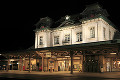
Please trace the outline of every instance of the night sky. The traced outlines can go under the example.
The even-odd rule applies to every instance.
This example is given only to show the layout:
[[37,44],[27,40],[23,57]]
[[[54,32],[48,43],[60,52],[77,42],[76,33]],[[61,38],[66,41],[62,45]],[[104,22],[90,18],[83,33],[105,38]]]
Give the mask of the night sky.
[[29,2],[19,1],[18,0],[14,1],[11,2],[11,0],[7,2],[1,2],[0,17],[1,21],[0,32],[0,52],[9,51],[13,51],[17,50],[26,49],[33,45],[34,45],[34,41],[35,37],[34,32],[35,27],[33,26],[40,18],[45,17],[47,16],[51,18],[55,21],[59,20],[62,17],[66,15],[78,14],[82,12],[85,9],[86,5],[92,4],[98,2],[103,8],[107,10],[110,16],[108,17],[118,28],[119,30],[120,24],[120,12],[119,5],[120,7],[119,1],[115,0],[82,0],[74,1],[76,0],[70,1],[72,0],[66,1],[65,0],[62,2],[61,0],[61,2],[57,0],[56,1],[52,0],[46,1],[48,0],[41,1],[43,0],[37,1],[33,1],[29,0]]

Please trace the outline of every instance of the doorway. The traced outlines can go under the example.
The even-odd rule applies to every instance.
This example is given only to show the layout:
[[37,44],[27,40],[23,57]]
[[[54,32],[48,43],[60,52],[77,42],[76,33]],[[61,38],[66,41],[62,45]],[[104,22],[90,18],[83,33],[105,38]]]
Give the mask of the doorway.
[[97,57],[99,56],[93,55],[86,55],[85,57],[85,61],[83,61],[84,68],[84,72],[98,72],[99,71],[98,68],[98,58]]

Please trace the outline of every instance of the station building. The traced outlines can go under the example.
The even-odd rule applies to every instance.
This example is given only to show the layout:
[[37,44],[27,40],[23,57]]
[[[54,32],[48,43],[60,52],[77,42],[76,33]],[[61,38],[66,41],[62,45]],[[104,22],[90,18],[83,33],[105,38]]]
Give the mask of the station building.
[[108,18],[108,14],[106,10],[102,8],[99,4],[90,4],[92,5],[87,5],[85,10],[82,13],[73,15],[67,15],[63,17],[59,20],[54,23],[53,23],[52,19],[48,17],[40,18],[40,20],[35,24],[36,28],[34,31],[35,33],[35,45],[24,51],[19,51],[12,53],[12,52],[4,54],[7,58],[6,70],[14,70],[27,71],[25,70],[32,71],[43,71],[45,72],[50,71],[54,72],[59,71],[71,71],[72,74],[74,71],[85,72],[103,72],[120,71],[120,34],[117,28]]

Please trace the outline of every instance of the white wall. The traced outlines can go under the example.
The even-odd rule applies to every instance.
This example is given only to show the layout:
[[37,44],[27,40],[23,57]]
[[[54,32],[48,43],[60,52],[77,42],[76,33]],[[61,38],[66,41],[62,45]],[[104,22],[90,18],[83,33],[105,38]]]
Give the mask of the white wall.
[[[111,31],[111,35],[113,39],[114,33],[116,30],[114,28],[101,18],[96,18],[98,19],[86,20],[88,21],[83,21],[81,25],[72,26],[68,26],[60,28],[57,28],[53,30],[39,31],[35,33],[35,48],[37,48],[37,38],[38,40],[38,44],[39,44],[39,37],[42,36],[43,36],[43,45],[38,45],[38,49],[39,48],[46,47],[58,46],[67,45],[76,44],[87,43],[91,42],[104,41],[109,40],[109,30]],[[77,37],[76,36],[77,33],[80,32],[82,31],[82,35],[83,39],[81,40],[84,40],[80,42],[76,42]],[[91,27],[95,27],[95,38],[90,38],[90,29]],[[64,43],[63,45],[64,37],[66,34],[70,34],[70,42],[68,43]],[[59,36],[59,44],[55,45],[54,42],[54,36]],[[106,38],[104,38],[103,29],[104,27],[106,30]],[[72,36],[72,40],[71,42],[71,38]],[[37,37],[38,34],[38,38]]]

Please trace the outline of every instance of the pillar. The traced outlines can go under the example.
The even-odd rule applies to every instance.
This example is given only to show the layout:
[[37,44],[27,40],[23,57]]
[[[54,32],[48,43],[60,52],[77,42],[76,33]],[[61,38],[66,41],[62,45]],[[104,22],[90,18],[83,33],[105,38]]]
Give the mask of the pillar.
[[110,63],[111,67],[111,71],[112,73],[113,62],[113,58],[111,58]]
[[36,72],[38,70],[37,61],[37,54],[36,57]]
[[9,70],[9,68],[10,60],[8,55],[8,61],[6,69],[7,73]]
[[117,59],[116,57],[116,68],[118,68]]
[[31,72],[31,56],[29,52],[29,72]]
[[47,69],[49,73],[49,59],[47,59]]
[[58,73],[58,61],[56,59],[56,70]]
[[83,65],[84,60],[84,56],[85,55],[81,56],[81,60],[82,68],[82,73],[84,70],[84,63]]
[[44,58],[43,53],[42,56],[42,73],[44,69],[44,60],[43,62]]
[[22,58],[19,58],[19,70],[22,71]]
[[71,74],[73,74],[73,53],[74,55],[73,51],[70,51],[71,63]]

